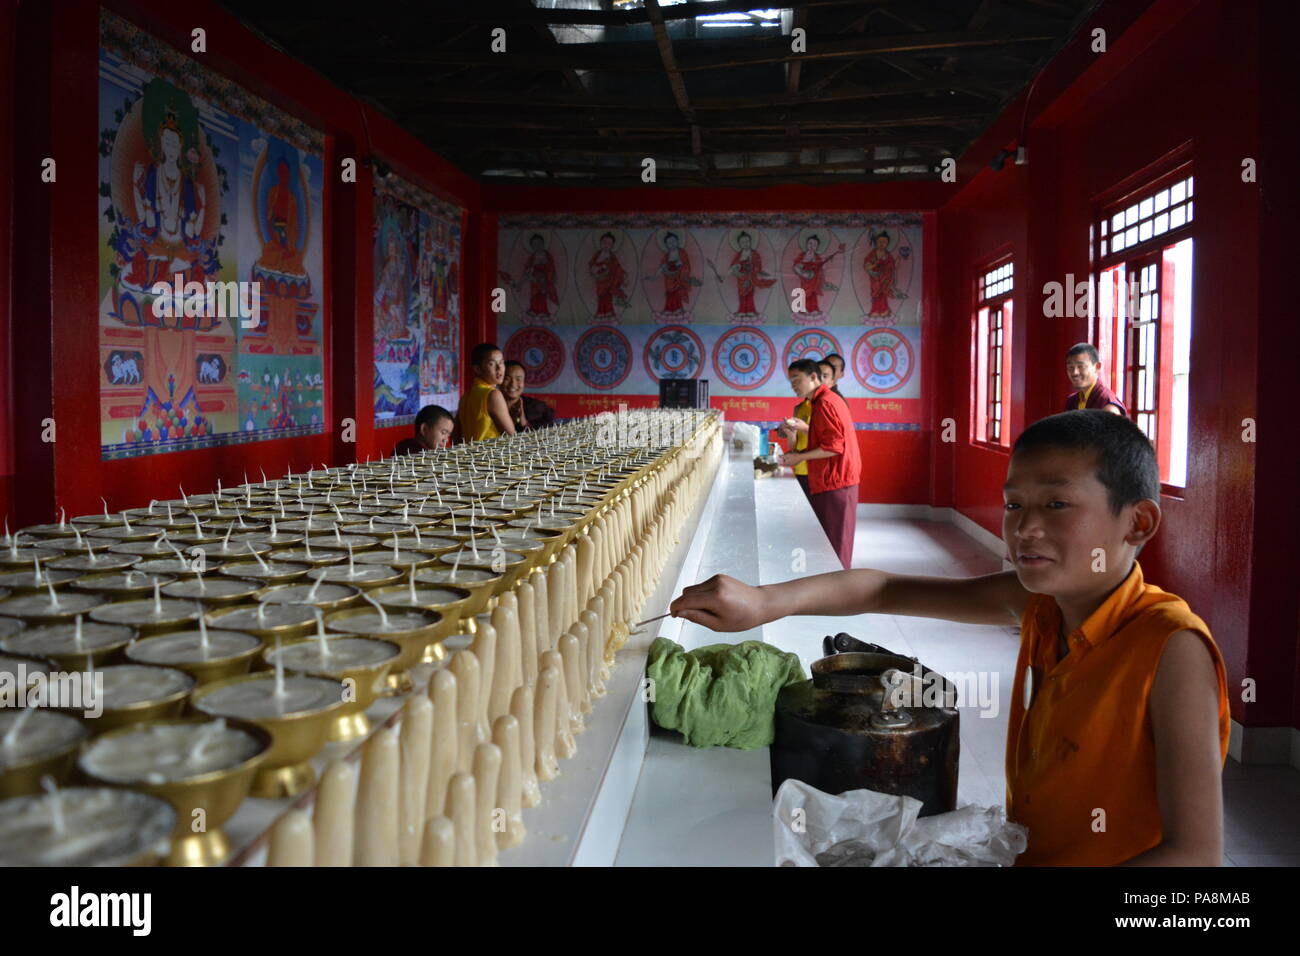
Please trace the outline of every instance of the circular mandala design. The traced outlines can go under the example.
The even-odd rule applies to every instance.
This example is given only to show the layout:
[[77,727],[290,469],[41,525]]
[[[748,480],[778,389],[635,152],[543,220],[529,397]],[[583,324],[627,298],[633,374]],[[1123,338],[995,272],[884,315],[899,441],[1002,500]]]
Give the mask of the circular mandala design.
[[787,343],[784,354],[784,366],[788,368],[791,362],[805,358],[819,360],[831,353],[842,354],[838,340],[827,331],[819,328],[810,328],[794,334]]
[[896,330],[887,328],[877,328],[867,331],[858,341],[853,350],[852,365],[855,376],[864,387],[873,393],[882,394],[898,391],[910,378],[914,369],[914,356],[911,345],[903,335]]
[[632,348],[626,336],[616,329],[608,326],[596,326],[585,331],[579,338],[574,348],[574,358],[576,371],[585,384],[597,389],[608,390],[616,387],[626,379],[632,365]]
[[506,359],[520,362],[525,368],[528,387],[542,387],[554,381],[562,371],[565,359],[565,348],[561,339],[553,332],[545,328],[532,326],[518,329],[506,343],[504,351]]
[[752,390],[764,384],[772,374],[776,366],[777,352],[770,338],[763,331],[751,326],[739,326],[726,331],[718,340],[713,351],[713,363],[719,377],[728,385],[738,390]]
[[678,325],[671,325],[660,328],[651,335],[644,348],[643,359],[646,370],[652,380],[671,378],[693,379],[698,377],[703,368],[706,353],[702,342],[698,335],[688,328]]

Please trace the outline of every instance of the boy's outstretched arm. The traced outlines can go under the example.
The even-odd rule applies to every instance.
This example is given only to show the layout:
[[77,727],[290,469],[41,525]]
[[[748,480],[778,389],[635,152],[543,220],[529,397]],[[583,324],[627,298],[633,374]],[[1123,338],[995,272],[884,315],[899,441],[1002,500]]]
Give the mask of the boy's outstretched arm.
[[741,632],[786,616],[801,615],[838,616],[877,613],[940,618],[965,623],[1004,625],[1017,623],[1029,596],[1013,571],[968,578],[947,578],[892,574],[872,569],[854,569],[811,576],[769,585],[751,586],[723,574],[686,588],[669,607],[674,615],[720,632]]
[[1122,864],[1126,866],[1220,866],[1223,855],[1222,765],[1218,725],[1218,679],[1215,665],[1201,637],[1191,630],[1175,632],[1166,643],[1150,693],[1148,706],[1155,747],[1157,792],[1161,817],[1162,843]]

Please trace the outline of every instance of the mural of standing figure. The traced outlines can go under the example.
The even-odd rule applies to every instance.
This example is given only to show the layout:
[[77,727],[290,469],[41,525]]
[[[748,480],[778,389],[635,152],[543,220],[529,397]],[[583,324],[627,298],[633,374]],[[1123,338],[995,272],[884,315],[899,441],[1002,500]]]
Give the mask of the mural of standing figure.
[[[737,237],[737,250],[732,258],[728,272],[735,279],[739,302],[735,316],[739,318],[755,318],[760,316],[754,300],[757,289],[768,288],[776,282],[776,277],[770,275],[764,271],[761,254],[752,246],[752,238],[748,232],[741,232]],[[719,282],[723,280],[710,260],[709,264]]]
[[905,294],[894,285],[897,268],[897,260],[889,249],[891,238],[888,232],[883,231],[872,236],[873,249],[864,259],[864,268],[870,279],[871,306],[868,316],[874,318],[886,318],[892,315],[889,298],[906,298]]
[[694,282],[691,270],[691,264],[685,249],[681,248],[678,235],[669,231],[663,238],[664,249],[659,266],[655,273],[644,276],[649,281],[661,276],[663,280],[664,303],[661,312],[666,315],[685,314],[691,286],[700,284],[697,278]]
[[597,305],[594,318],[609,321],[617,321],[619,314],[628,304],[624,283],[626,279],[626,272],[614,250],[615,236],[607,231],[600,238],[598,248],[589,261],[588,270],[595,285],[597,296]]

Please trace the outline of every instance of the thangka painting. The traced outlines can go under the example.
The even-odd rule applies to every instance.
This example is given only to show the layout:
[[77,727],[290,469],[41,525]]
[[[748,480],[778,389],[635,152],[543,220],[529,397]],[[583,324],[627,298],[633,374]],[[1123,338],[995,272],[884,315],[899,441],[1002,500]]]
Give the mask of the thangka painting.
[[326,418],[323,343],[322,135],[113,14],[101,10],[99,63],[101,456],[107,459],[322,432]]
[[409,424],[423,405],[436,404],[456,411],[459,397],[461,209],[443,203],[390,174],[376,190],[374,222],[374,400],[377,426]]
[[737,420],[772,421],[788,416],[793,398],[785,371],[792,360],[838,353],[846,360],[846,375],[839,385],[860,428],[907,430],[920,428],[923,231],[919,214],[670,214],[502,216],[499,229],[497,287],[505,291],[505,313],[498,316],[498,335],[508,358],[524,363],[529,391],[553,404],[562,416],[586,414],[620,404],[654,404],[663,378],[708,378],[712,403]]

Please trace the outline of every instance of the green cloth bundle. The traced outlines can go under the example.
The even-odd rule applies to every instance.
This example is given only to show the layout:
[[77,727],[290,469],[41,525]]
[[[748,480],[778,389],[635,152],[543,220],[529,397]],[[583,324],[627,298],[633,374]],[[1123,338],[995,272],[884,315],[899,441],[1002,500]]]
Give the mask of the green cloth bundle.
[[710,645],[688,652],[670,640],[658,637],[650,647],[647,674],[653,683],[652,717],[659,726],[682,733],[687,744],[698,747],[727,746],[744,750],[770,746],[774,733],[774,706],[779,691],[788,684],[806,679],[798,656],[759,641]]

